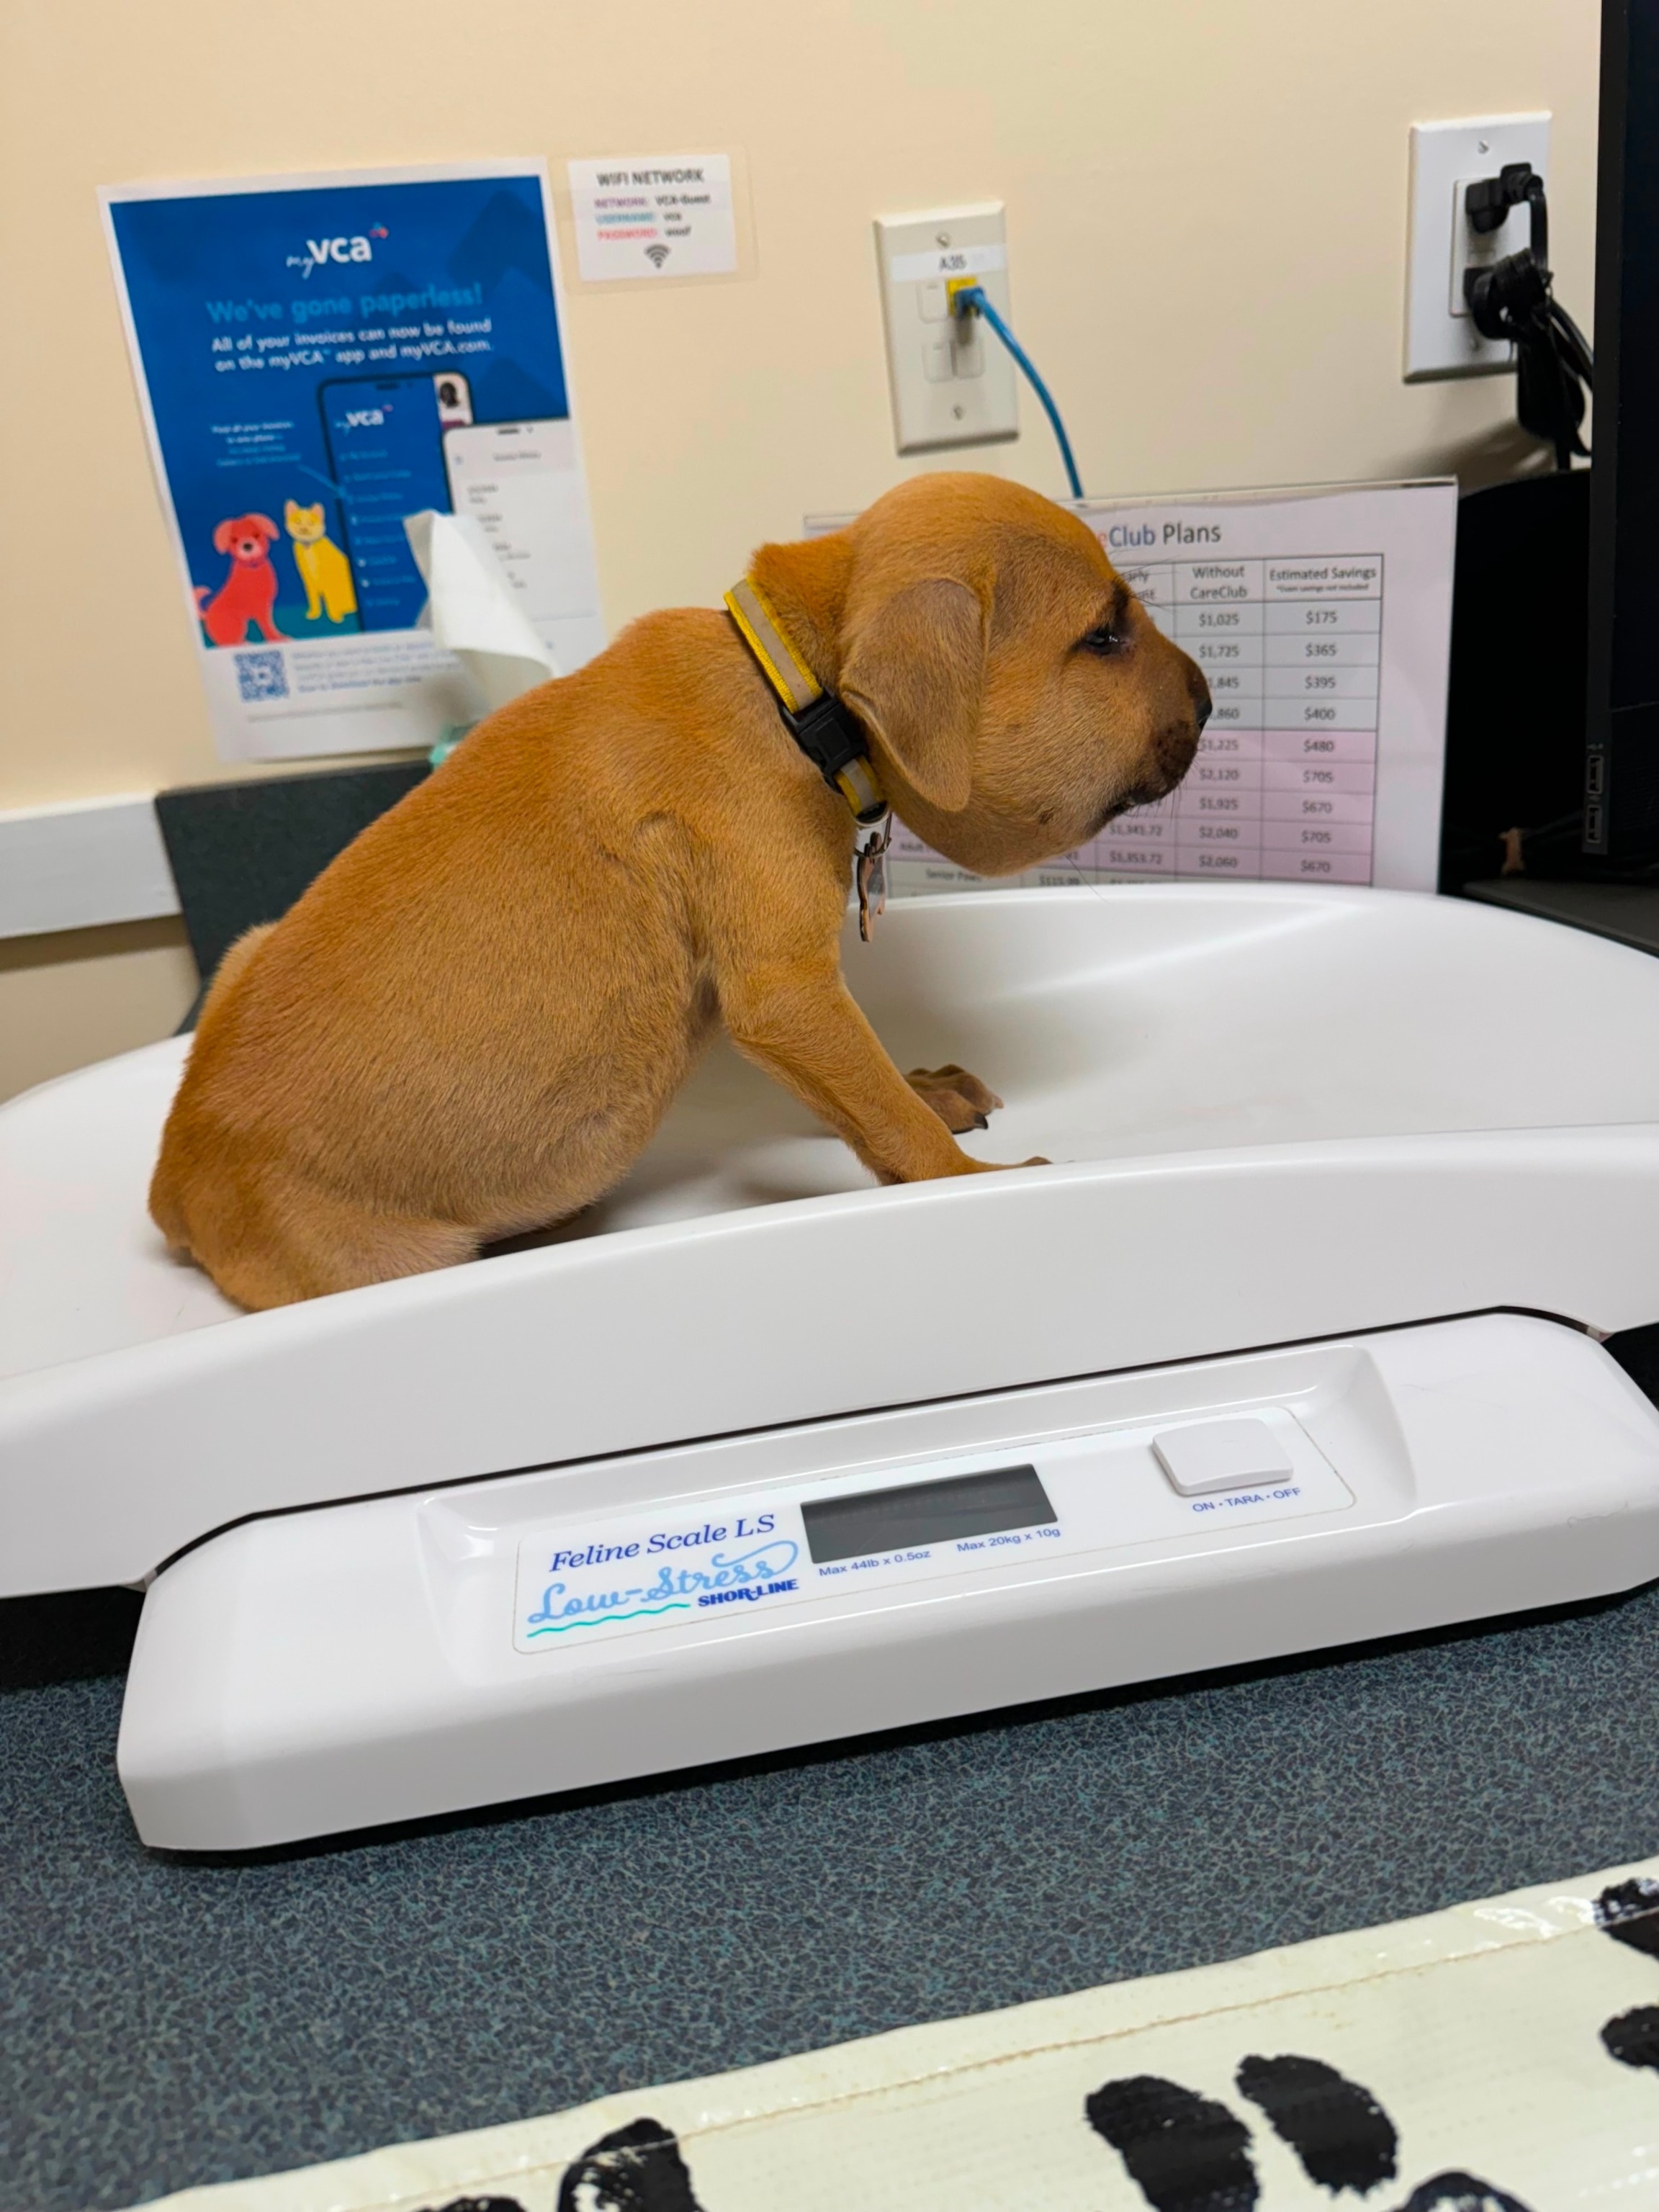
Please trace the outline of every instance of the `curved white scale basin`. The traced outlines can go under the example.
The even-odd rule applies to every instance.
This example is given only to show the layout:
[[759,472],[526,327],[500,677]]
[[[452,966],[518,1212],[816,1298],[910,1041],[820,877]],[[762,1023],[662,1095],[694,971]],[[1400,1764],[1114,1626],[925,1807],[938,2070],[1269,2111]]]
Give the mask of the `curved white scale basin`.
[[917,900],[890,908],[869,948],[848,931],[847,975],[900,1066],[961,1061],[1008,1102],[969,1148],[987,1159],[1047,1155],[1053,1167],[1005,1176],[878,1190],[841,1144],[722,1044],[708,1057],[623,1185],[584,1217],[467,1266],[258,1316],[238,1314],[198,1271],[172,1261],[144,1214],[144,1190],[185,1043],[170,1042],[61,1079],[0,1109],[0,1589],[16,1591],[137,1578],[186,1543],[246,1515],[748,1428],[1510,1305],[1613,1329],[1659,1318],[1659,963],[1626,947],[1489,908],[1404,894],[1265,885],[1133,885]]

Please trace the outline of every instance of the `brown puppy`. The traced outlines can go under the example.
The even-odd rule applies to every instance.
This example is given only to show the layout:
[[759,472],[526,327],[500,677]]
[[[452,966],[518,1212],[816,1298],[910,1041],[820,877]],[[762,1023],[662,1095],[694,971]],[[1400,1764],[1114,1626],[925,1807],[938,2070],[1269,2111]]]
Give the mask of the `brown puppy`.
[[[494,714],[434,776],[360,836],[276,925],[248,934],[227,956],[205,1006],[149,1194],[155,1222],[244,1306],[263,1308],[460,1261],[485,1242],[573,1215],[616,1183],[649,1139],[718,1021],[743,1051],[821,1116],[884,1182],[978,1172],[950,1130],[981,1126],[992,1094],[956,1070],[906,1081],[845,988],[838,957],[856,825],[848,805],[795,746],[759,668],[726,613],[683,609],[644,617],[590,665]],[[1081,521],[1029,490],[985,475],[912,479],[832,538],[762,549],[750,572],[818,680],[854,709],[883,790],[904,823],[960,865],[992,874],[1018,871],[1084,842],[1118,811],[1168,791],[1189,766],[1209,698],[1200,670],[1158,632]]]

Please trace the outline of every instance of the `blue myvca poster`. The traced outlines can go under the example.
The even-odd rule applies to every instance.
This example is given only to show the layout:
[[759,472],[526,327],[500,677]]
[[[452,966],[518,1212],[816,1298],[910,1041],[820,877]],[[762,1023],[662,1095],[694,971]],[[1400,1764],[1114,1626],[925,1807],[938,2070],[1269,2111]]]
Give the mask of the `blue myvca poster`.
[[269,759],[423,745],[478,712],[464,672],[422,624],[426,592],[403,526],[407,515],[429,510],[476,517],[522,611],[562,669],[575,667],[603,645],[585,477],[570,403],[544,166],[535,161],[107,189],[102,198],[135,373],[222,756]]

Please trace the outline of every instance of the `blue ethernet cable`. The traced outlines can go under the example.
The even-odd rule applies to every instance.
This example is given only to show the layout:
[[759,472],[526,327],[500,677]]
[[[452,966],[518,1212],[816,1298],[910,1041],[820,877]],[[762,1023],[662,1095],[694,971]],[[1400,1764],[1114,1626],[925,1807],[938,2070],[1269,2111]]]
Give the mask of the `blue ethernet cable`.
[[985,317],[1033,388],[1048,416],[1057,440],[1073,496],[1080,501],[1085,497],[1070,443],[1057,407],[1038,371],[1016,338],[1013,332],[979,285],[962,285],[951,295],[952,312],[960,314],[976,312]]

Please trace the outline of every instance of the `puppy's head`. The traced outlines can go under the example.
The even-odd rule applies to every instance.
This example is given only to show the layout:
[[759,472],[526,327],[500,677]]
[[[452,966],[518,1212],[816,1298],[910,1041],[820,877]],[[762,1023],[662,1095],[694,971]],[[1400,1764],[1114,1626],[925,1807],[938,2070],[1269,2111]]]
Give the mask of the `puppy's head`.
[[900,817],[930,844],[962,866],[988,874],[1014,872],[1086,842],[1117,813],[1167,793],[1189,767],[1211,701],[1201,671],[1157,629],[1080,520],[1026,489],[988,475],[945,474],[916,477],[883,497],[845,531],[816,543],[762,548],[753,572],[828,686],[840,692],[868,731],[872,761]]
[[257,564],[266,557],[268,546],[278,537],[276,525],[268,518],[258,513],[220,522],[214,533],[214,544],[218,552],[229,554],[233,560],[242,564]]

